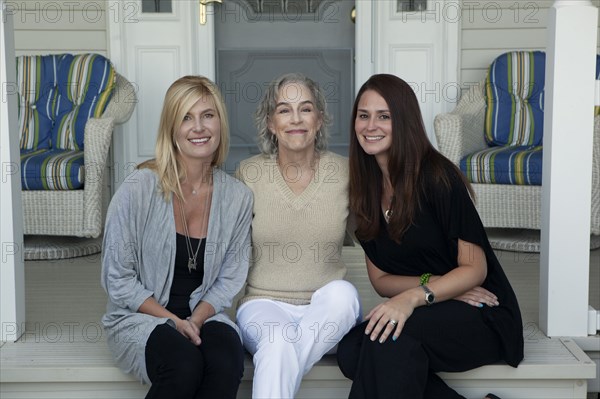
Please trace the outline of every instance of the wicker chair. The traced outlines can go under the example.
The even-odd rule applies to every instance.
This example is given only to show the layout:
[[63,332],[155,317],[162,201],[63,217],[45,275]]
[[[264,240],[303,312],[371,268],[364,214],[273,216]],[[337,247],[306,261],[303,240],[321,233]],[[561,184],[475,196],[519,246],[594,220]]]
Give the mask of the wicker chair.
[[86,122],[84,136],[84,166],[86,177],[84,188],[75,190],[23,190],[22,194],[24,221],[24,235],[43,235],[93,237],[98,237],[102,231],[103,223],[103,191],[105,187],[104,174],[107,166],[106,162],[111,141],[114,125],[126,122],[132,113],[136,103],[135,91],[133,85],[117,73],[114,92],[101,118],[91,118]]
[[[461,159],[467,155],[488,147],[484,135],[484,123],[486,110],[485,89],[485,80],[469,89],[461,98],[457,106],[452,112],[436,116],[434,123],[435,133],[439,150],[454,163],[458,166]],[[472,184],[477,198],[476,205],[484,226],[495,228],[541,229],[541,186],[527,185],[492,184]],[[596,116],[594,123],[591,223],[591,234],[600,236],[600,116]]]

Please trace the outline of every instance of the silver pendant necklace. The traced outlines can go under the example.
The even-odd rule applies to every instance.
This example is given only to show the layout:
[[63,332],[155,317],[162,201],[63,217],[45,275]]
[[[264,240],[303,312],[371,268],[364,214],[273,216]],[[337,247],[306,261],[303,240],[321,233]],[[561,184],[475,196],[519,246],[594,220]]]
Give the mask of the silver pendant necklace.
[[201,241],[200,239],[195,252],[193,251],[193,247],[191,241],[184,209],[182,200],[179,199],[180,212],[182,216],[182,219],[184,228],[186,243],[186,247],[188,255],[188,270],[190,274],[192,270],[196,270],[197,262],[197,256],[201,245]]
[[392,204],[393,202],[394,196],[391,196],[390,198],[388,210],[387,208],[384,212],[384,218],[387,224],[388,223],[389,225],[389,222],[393,214]]
[[[179,210],[181,213],[181,218],[183,222],[183,227],[185,234],[185,242],[188,255],[188,272],[190,273],[194,270],[196,270],[196,266],[198,263],[198,253],[202,244],[202,239],[198,240],[198,245],[195,252],[190,237],[190,233],[185,215],[185,210],[183,207],[183,200],[179,198]],[[206,214],[208,211],[208,204],[210,197],[210,186],[209,188],[209,192],[206,196],[206,202],[204,208],[204,214],[202,220],[202,225],[203,227],[206,220]],[[197,194],[195,189],[192,189],[192,194],[195,195]]]
[[389,224],[389,221],[393,213],[394,212],[390,209],[386,209],[384,213],[384,217],[387,223]]

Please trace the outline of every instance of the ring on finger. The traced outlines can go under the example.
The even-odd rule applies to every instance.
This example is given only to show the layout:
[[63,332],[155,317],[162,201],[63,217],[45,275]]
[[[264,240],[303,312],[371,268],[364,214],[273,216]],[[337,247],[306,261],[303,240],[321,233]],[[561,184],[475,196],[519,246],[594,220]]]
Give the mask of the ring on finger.
[[392,326],[396,326],[398,322],[396,320],[392,319],[391,318],[388,322],[388,323],[394,325]]

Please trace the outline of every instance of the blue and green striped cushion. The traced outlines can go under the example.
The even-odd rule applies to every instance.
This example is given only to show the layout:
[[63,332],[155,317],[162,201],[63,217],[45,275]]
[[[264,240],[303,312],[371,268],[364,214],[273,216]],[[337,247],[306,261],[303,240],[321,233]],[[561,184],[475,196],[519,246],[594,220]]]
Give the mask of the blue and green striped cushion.
[[485,136],[489,145],[534,146],[542,144],[545,76],[545,53],[540,51],[516,51],[506,53],[495,59],[490,66],[486,81],[486,96],[487,106],[485,122]]
[[46,150],[42,149],[40,150],[21,152],[21,181],[23,190],[69,190],[82,188],[84,184],[84,151]]
[[56,98],[56,77],[55,72],[56,56],[19,56],[16,60],[17,74],[18,121],[20,136],[20,149],[27,150],[49,148],[52,128],[54,121]]
[[77,55],[65,54],[60,57],[57,70],[58,91],[55,123],[52,132],[52,148],[60,149],[81,150],[84,145],[84,129],[88,118],[99,117],[103,113],[112,94],[116,79],[116,73],[109,60],[99,54],[83,54]]
[[542,146],[495,146],[464,157],[460,162],[460,168],[471,183],[505,184],[528,185],[542,185]]

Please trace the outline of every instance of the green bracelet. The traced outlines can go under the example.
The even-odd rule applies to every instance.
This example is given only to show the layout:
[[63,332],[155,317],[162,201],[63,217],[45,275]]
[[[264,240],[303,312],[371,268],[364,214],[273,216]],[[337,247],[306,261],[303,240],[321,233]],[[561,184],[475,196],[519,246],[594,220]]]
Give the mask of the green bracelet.
[[420,276],[420,286],[426,285],[429,281],[429,280],[432,275],[432,273],[425,273]]

